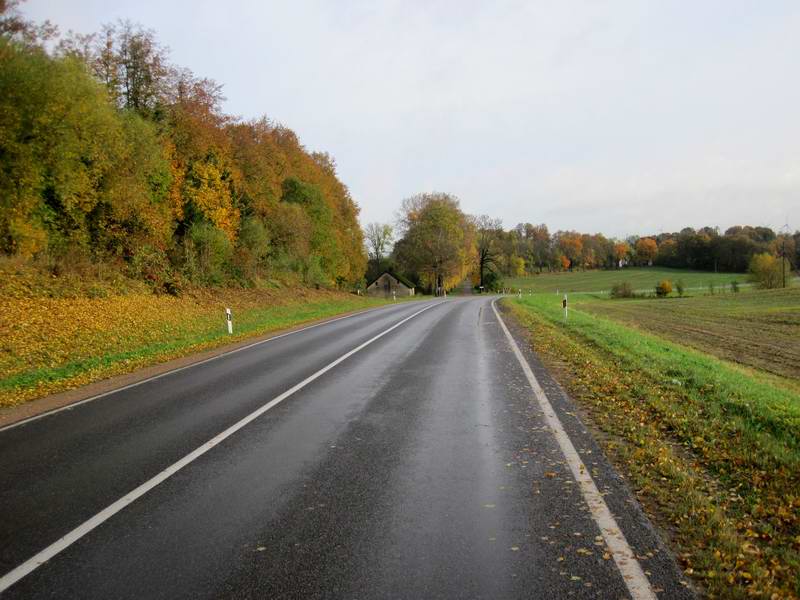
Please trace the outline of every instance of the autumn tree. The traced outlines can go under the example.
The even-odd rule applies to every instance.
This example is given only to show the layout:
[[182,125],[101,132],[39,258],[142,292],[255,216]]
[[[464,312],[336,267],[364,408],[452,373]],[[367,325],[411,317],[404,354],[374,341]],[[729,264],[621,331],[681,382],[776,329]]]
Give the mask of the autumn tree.
[[782,257],[777,257],[769,253],[764,252],[756,255],[751,259],[748,271],[750,280],[759,287],[765,289],[771,289],[778,288],[783,286],[783,273],[791,273],[791,266],[788,260]]
[[164,244],[171,234],[166,196],[170,181],[168,166],[163,157],[155,128],[135,115],[119,115],[108,101],[103,88],[87,74],[82,64],[72,57],[49,58],[42,49],[21,47],[0,37],[0,134],[3,144],[0,160],[5,177],[0,182],[0,239],[4,251],[28,256],[46,251],[56,258],[68,251],[94,255],[108,253],[131,256],[136,244]]
[[540,272],[546,267],[550,265],[553,258],[552,245],[552,241],[546,224],[534,225],[527,223],[523,226],[526,241],[527,257],[528,261],[532,266],[536,266]]
[[400,219],[403,235],[395,246],[395,256],[402,269],[416,274],[421,282],[429,286],[437,294],[461,281],[466,276],[474,250],[474,237],[473,226],[459,207],[459,202],[455,197],[444,193],[425,193],[404,200]]
[[479,286],[482,290],[485,285],[485,276],[487,272],[497,267],[501,256],[498,244],[503,235],[502,224],[501,220],[490,217],[486,215],[480,215],[474,219],[474,224],[476,232],[476,264],[478,272]]
[[296,204],[302,207],[310,223],[310,248],[312,256],[308,266],[312,269],[316,268],[317,260],[325,277],[332,282],[341,268],[342,257],[339,242],[336,236],[332,235],[333,213],[318,186],[303,181],[293,176],[284,180],[282,198],[283,202]]
[[606,237],[599,233],[594,234],[585,234],[581,235],[581,241],[582,245],[580,262],[584,268],[592,269],[613,266],[613,245]]
[[617,264],[621,266],[629,257],[631,252],[630,246],[627,242],[621,241],[614,244],[614,257]]
[[58,34],[58,28],[48,20],[40,24],[36,24],[24,18],[18,8],[22,0],[0,0],[0,36],[19,45],[29,48],[41,48],[42,44],[55,38]]
[[658,253],[658,247],[656,241],[651,238],[640,238],[635,245],[635,249],[637,260],[641,265],[652,265]]
[[583,242],[581,234],[573,231],[567,231],[565,232],[557,232],[555,237],[557,246],[563,256],[566,260],[566,262],[562,259],[562,268],[571,270],[575,267],[580,265],[580,261],[583,249]]

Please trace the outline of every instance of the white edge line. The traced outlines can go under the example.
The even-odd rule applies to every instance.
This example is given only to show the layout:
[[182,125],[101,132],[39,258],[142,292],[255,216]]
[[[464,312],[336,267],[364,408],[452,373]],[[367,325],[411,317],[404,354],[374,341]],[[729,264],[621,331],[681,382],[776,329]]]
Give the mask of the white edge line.
[[566,459],[574,478],[580,487],[583,498],[600,530],[604,540],[609,549],[627,587],[634,600],[655,600],[656,596],[635,555],[628,543],[589,472],[576,450],[553,408],[526,360],[495,306],[496,300],[492,300],[492,308],[517,359],[520,364],[537,399],[546,421]]
[[70,410],[79,406],[122,391],[204,364],[217,359],[292,335],[342,320],[347,319],[396,305],[384,305],[360,311],[350,314],[330,319],[281,334],[236,348],[205,359],[152,376],[69,404],[34,415],[4,426],[0,427],[0,433],[45,417],[51,416],[60,412]]
[[136,488],[95,515],[20,565],[0,578],[0,593],[1,593],[106,521],[130,504],[241,429],[278,404],[364,348],[425,311],[442,303],[433,303],[407,317],[346,353],[262,406]]

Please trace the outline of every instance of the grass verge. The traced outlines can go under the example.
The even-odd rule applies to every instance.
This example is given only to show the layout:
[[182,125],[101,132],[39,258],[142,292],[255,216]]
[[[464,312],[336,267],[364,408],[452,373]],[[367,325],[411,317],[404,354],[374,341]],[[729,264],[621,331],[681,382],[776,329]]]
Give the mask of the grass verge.
[[564,324],[559,304],[548,295],[503,301],[505,306],[530,333],[531,344],[561,382],[587,411],[590,421],[605,434],[607,455],[628,477],[646,510],[667,535],[685,570],[713,598],[800,598],[800,396],[788,389],[771,386],[718,359],[615,322],[577,310],[571,310],[569,324]]
[[[220,290],[199,290],[181,297],[157,296],[150,293],[137,293],[101,298],[0,298],[0,406],[12,406],[40,397],[193,353],[335,315],[385,304],[385,300],[328,291],[303,289],[287,290],[224,289]],[[226,306],[233,310],[235,335],[228,335],[224,313]]]

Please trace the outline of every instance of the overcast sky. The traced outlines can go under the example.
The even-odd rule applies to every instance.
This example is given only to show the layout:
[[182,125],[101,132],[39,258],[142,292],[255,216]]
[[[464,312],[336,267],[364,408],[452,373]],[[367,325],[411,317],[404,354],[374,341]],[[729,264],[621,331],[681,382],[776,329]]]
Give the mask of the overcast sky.
[[128,18],[156,31],[175,63],[224,84],[226,112],[248,118],[265,115],[294,129],[309,150],[326,150],[336,158],[340,176],[360,206],[362,223],[391,220],[402,198],[423,191],[447,191],[460,197],[465,212],[502,217],[506,228],[525,221],[616,236],[676,230],[686,226],[749,224],[800,227],[800,4],[795,1],[578,2],[490,1],[291,1],[30,0],[21,8],[33,20],[51,19],[62,29],[88,33],[117,18]]

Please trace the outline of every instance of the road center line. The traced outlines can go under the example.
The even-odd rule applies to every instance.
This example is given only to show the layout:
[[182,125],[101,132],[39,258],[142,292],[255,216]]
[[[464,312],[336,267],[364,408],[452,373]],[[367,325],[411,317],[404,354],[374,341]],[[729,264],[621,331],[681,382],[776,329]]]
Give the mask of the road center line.
[[407,317],[346,353],[262,406],[136,488],[95,515],[40,552],[0,578],[0,593],[64,550],[130,504],[157,486],[269,410],[358,352],[425,311],[442,303],[429,304],[429,305]]
[[495,305],[496,299],[492,304],[492,308],[519,363],[537,399],[547,424],[555,437],[575,479],[580,487],[583,498],[590,510],[592,516],[597,524],[630,593],[634,600],[655,600],[656,596],[636,557],[610,511],[585,465],[576,450],[529,365],[501,317]]

